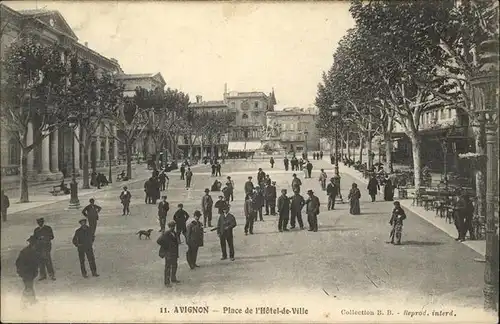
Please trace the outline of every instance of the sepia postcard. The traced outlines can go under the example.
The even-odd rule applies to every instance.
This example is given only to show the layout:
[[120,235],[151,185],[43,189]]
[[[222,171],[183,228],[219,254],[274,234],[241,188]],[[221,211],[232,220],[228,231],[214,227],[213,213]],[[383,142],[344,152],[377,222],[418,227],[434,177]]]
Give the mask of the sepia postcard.
[[39,1],[5,1],[0,4],[0,29],[1,309],[1,323],[121,323],[498,323],[498,221],[499,5],[494,0],[322,1]]

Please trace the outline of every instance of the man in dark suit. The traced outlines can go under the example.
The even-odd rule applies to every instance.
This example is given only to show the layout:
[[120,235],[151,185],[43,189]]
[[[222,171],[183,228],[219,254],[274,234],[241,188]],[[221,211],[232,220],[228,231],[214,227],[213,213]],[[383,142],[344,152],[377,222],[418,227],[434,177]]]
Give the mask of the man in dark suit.
[[295,229],[296,218],[299,224],[300,228],[300,229],[304,229],[304,227],[301,212],[302,209],[305,204],[305,200],[297,190],[294,195],[291,198],[291,229]]
[[228,206],[228,204],[226,200],[225,201],[224,196],[218,196],[219,200],[215,202],[214,207],[217,208],[218,212],[219,215],[223,214],[224,209]]
[[265,190],[264,188],[265,196],[265,211],[266,211],[265,215],[270,215],[268,214],[275,215],[276,213],[276,209],[275,211],[276,205],[276,201],[277,195],[276,191],[275,182],[273,181],[270,185],[266,185]]
[[44,224],[44,218],[38,218],[37,221],[38,227],[34,231],[33,235],[36,240],[36,246],[39,257],[40,276],[39,280],[45,280],[47,277],[47,272],[52,280],[56,280],[53,267],[51,256],[51,242],[54,238],[53,231],[51,227]]
[[227,259],[226,241],[229,248],[229,254],[231,261],[235,261],[234,254],[235,254],[233,240],[233,230],[237,224],[234,216],[229,212],[230,208],[227,205],[223,212],[220,216],[218,220],[217,233],[220,239],[221,250],[222,252],[222,256],[221,260]]
[[248,181],[245,183],[244,188],[245,195],[251,194],[253,192],[254,186],[252,182],[252,177],[248,177]]
[[159,256],[165,259],[164,280],[164,286],[171,287],[171,282],[175,283],[179,283],[181,281],[178,281],[176,275],[178,264],[179,250],[179,246],[178,241],[176,235],[174,231],[176,224],[173,220],[167,224],[168,229],[156,242],[160,245],[160,249]]
[[257,182],[259,186],[262,182],[264,182],[266,175],[264,171],[263,172],[262,168],[259,168],[258,170],[257,177]]
[[189,214],[184,210],[183,209],[183,204],[178,204],[178,210],[174,213],[173,218],[176,224],[176,234],[178,239],[179,245],[181,242],[180,235],[183,234],[186,239],[186,222],[189,217]]
[[99,213],[102,209],[101,207],[95,204],[95,201],[92,197],[89,201],[90,204],[85,207],[82,211],[82,214],[86,217],[88,221],[89,227],[92,233],[93,240],[95,239],[95,235],[97,224],[97,222],[99,218]]
[[194,215],[194,219],[187,225],[186,237],[186,241],[188,248],[186,255],[187,261],[191,269],[194,269],[195,267],[199,267],[196,262],[199,247],[202,247],[204,243],[204,235],[203,224],[199,220],[202,215],[200,211],[196,210],[193,215]]
[[127,186],[125,186],[124,185],[123,190],[120,195],[120,199],[123,206],[123,215],[121,216],[130,215],[129,205],[130,205],[131,198],[131,194],[128,190]]
[[277,203],[279,217],[278,226],[278,230],[281,232],[285,231],[289,231],[287,228],[288,223],[289,219],[290,209],[290,199],[286,196],[287,192],[286,188],[281,190],[282,195],[278,198],[278,205]]
[[17,259],[16,260],[16,265],[17,273],[22,279],[24,284],[23,299],[23,303],[28,304],[32,304],[36,302],[34,287],[34,279],[38,276],[39,259],[39,255],[37,251],[36,246],[37,239],[33,235],[27,240],[29,243],[29,245],[21,250]]
[[164,232],[165,230],[166,221],[167,217],[167,214],[169,210],[169,204],[166,199],[167,199],[167,196],[163,196],[162,199],[158,205],[158,215],[160,226],[160,232]]
[[244,231],[246,236],[248,233],[253,234],[253,227],[256,216],[256,212],[254,209],[254,203],[252,199],[251,195],[247,195],[245,199],[244,206],[244,213],[246,221]]
[[319,213],[319,209],[320,205],[319,198],[315,196],[313,191],[308,189],[307,193],[309,197],[306,202],[306,210],[308,218],[309,227],[309,231],[312,231],[317,232],[318,230],[318,226],[317,217]]
[[206,228],[208,220],[208,226],[212,228],[212,218],[213,200],[210,195],[210,191],[207,187],[205,190],[205,194],[202,198],[201,207],[202,205],[203,219],[203,223]]
[[337,194],[338,189],[335,182],[335,178],[331,178],[330,181],[331,182],[327,185],[326,190],[328,197],[328,210],[333,210],[335,207],[335,201]]
[[87,220],[82,218],[79,222],[80,226],[75,232],[72,243],[77,247],[81,270],[82,275],[84,278],[88,278],[87,272],[85,264],[85,256],[87,257],[89,264],[90,269],[94,277],[98,277],[99,275],[97,272],[96,267],[95,258],[93,250],[93,236],[91,228],[87,224]]

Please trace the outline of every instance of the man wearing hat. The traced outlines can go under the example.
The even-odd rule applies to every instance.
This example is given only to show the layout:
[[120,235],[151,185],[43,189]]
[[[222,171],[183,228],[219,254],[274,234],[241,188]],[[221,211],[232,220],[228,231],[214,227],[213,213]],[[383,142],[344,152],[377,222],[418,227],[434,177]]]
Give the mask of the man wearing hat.
[[224,198],[224,196],[220,195],[218,198],[220,199],[216,202],[215,203],[214,207],[218,209],[218,213],[219,215],[223,214],[224,209],[228,206],[228,204]]
[[36,247],[37,239],[32,235],[28,240],[28,246],[22,249],[19,254],[18,258],[16,260],[16,264],[17,274],[22,278],[24,285],[23,298],[23,302],[32,304],[36,302],[34,287],[34,279],[38,276],[39,259],[39,255]]
[[102,209],[101,207],[95,204],[95,200],[92,198],[90,199],[89,200],[89,205],[88,205],[82,210],[82,214],[87,218],[89,226],[90,229],[92,234],[93,240],[95,239],[95,235],[97,224],[97,222],[99,218],[99,213]]
[[177,222],[171,221],[167,224],[168,230],[163,233],[157,241],[157,243],[160,247],[159,256],[165,259],[164,278],[164,285],[167,287],[171,287],[171,282],[178,283],[180,282],[176,279],[176,274],[178,265],[179,249],[178,240],[174,231]]
[[125,186],[124,185],[123,190],[120,195],[120,199],[123,206],[123,215],[121,216],[130,215],[130,212],[129,207],[131,198],[131,194],[128,190],[127,186]]
[[209,193],[210,193],[210,191],[207,187],[205,190],[205,194],[202,198],[201,207],[202,207],[203,217],[203,223],[205,228],[207,225],[207,220],[208,222],[208,226],[212,228],[211,220],[212,222],[212,216],[213,200]]
[[292,191],[299,191],[300,193],[300,187],[302,184],[301,180],[299,179],[295,173],[291,176],[293,177],[291,185],[292,187]]
[[166,221],[167,217],[167,214],[169,210],[169,204],[167,201],[167,196],[163,196],[162,199],[158,205],[158,217],[160,225],[160,232],[164,232],[165,230]]
[[176,233],[179,244],[181,243],[180,235],[183,234],[186,239],[186,222],[189,217],[188,213],[183,209],[183,204],[178,204],[178,210],[174,213],[173,218],[176,224]]
[[291,220],[290,225],[293,230],[296,226],[296,220],[297,220],[301,230],[305,228],[304,227],[301,212],[305,203],[305,201],[298,191],[295,191],[293,196],[290,198],[291,212]]
[[290,199],[286,196],[287,192],[286,188],[281,190],[281,195],[278,199],[278,205],[277,203],[279,217],[278,226],[278,230],[281,232],[285,231],[289,231],[287,228],[290,212]]
[[227,178],[226,186],[230,195],[230,201],[234,201],[234,181],[230,179],[232,178],[229,175]]
[[79,222],[80,226],[75,232],[73,237],[72,242],[77,248],[82,276],[85,278],[88,278],[87,272],[85,264],[85,257],[87,257],[92,276],[97,277],[100,275],[97,272],[96,267],[95,258],[93,250],[93,243],[94,239],[93,234],[91,228],[87,224],[87,219],[81,219]]
[[335,182],[335,178],[331,178],[326,190],[328,197],[328,210],[333,210],[335,207],[335,200],[338,190],[338,189]]
[[277,195],[276,188],[275,184],[277,183],[274,180],[270,185],[266,185],[264,192],[265,194],[265,215],[270,215],[268,214],[275,215],[276,213],[276,209],[275,211],[276,205],[276,201]]
[[199,210],[196,210],[193,215],[194,215],[194,219],[187,225],[186,241],[188,248],[186,255],[187,261],[191,269],[194,269],[195,267],[199,267],[196,263],[198,251],[199,247],[202,247],[204,243],[204,235],[203,224],[199,220],[202,214]]
[[309,227],[309,231],[312,231],[317,232],[318,230],[318,226],[317,217],[319,213],[320,202],[318,197],[314,196],[314,192],[312,190],[308,190],[307,193],[309,197],[306,201],[306,210],[308,218]]
[[34,231],[33,235],[36,240],[36,247],[39,254],[39,258],[40,276],[39,280],[45,280],[47,277],[47,272],[52,280],[56,280],[55,277],[53,266],[51,258],[51,242],[54,238],[53,231],[51,227],[44,224],[44,218],[39,218],[35,221],[37,221],[38,227]]
[[259,168],[258,170],[257,177],[257,181],[258,185],[262,185],[260,184],[265,181],[266,174],[265,173],[262,169],[263,168]]
[[237,224],[234,216],[229,212],[230,208],[229,206],[226,206],[223,211],[218,220],[217,233],[218,237],[219,235],[222,255],[221,261],[227,259],[226,241],[229,248],[229,256],[232,262],[235,260],[234,256],[235,252],[234,249],[233,234],[233,230]]
[[252,178],[250,175],[248,178],[248,181],[245,183],[244,188],[245,195],[251,194],[253,192],[254,186],[252,182]]

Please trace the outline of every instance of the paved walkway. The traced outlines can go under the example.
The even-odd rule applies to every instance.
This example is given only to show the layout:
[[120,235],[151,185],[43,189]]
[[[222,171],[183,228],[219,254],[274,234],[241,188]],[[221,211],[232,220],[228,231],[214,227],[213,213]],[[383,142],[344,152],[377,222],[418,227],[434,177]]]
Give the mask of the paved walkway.
[[[420,206],[414,206],[412,203],[412,199],[399,199],[403,207],[409,210],[447,234],[452,237],[457,237],[457,231],[455,225],[448,223],[445,219],[440,217],[436,217],[436,213],[433,211],[425,210],[425,208]],[[486,244],[485,240],[475,240],[471,241],[467,241],[461,242],[473,250],[479,253],[484,256],[486,249]],[[368,180],[362,177],[361,173],[352,168],[350,168],[342,164],[339,164],[339,172],[342,173],[348,174],[361,182],[367,184]]]

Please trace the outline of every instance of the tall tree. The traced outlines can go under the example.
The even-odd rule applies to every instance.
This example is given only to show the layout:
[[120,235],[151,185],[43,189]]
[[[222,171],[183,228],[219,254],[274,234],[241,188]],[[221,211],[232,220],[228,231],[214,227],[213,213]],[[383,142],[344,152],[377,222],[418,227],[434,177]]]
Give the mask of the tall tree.
[[41,144],[43,140],[67,121],[65,108],[61,104],[66,83],[66,69],[61,57],[61,51],[55,46],[42,46],[29,38],[24,37],[12,43],[8,49],[7,54],[1,68],[1,123],[16,140],[20,147],[21,154],[20,177],[20,203],[29,202],[28,183],[28,157],[33,158],[32,151]]
[[113,114],[122,102],[123,94],[123,86],[114,80],[112,74],[98,71],[88,62],[80,59],[75,54],[71,59],[71,73],[68,86],[64,97],[64,105],[68,110],[72,120],[76,120],[82,134],[77,138],[83,150],[83,188],[90,189],[90,180],[89,163],[90,151],[94,137],[98,129],[104,121],[111,120]]

